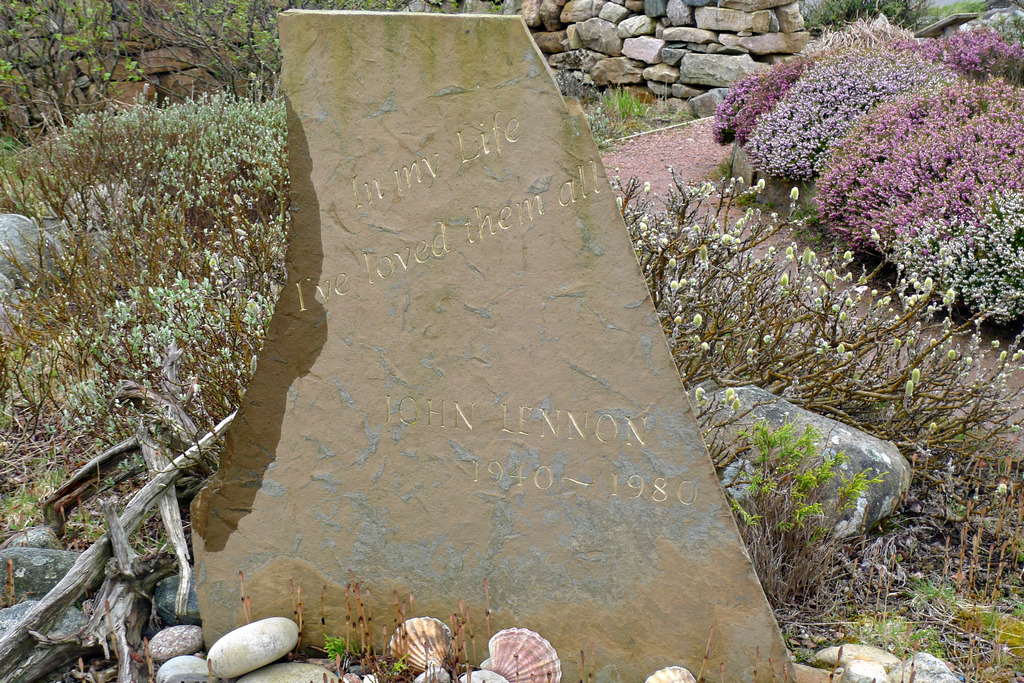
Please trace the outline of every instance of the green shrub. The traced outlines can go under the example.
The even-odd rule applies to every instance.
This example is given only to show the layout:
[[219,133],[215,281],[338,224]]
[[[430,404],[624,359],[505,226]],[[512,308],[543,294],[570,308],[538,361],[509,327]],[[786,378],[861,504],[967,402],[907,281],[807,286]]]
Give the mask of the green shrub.
[[35,415],[56,409],[63,413],[64,426],[80,435],[114,442],[129,430],[127,409],[110,406],[120,381],[129,380],[145,387],[159,387],[162,363],[170,344],[184,349],[179,396],[192,396],[188,409],[200,425],[212,425],[237,405],[258,353],[276,294],[284,280],[283,258],[288,207],[284,107],[281,101],[262,104],[219,97],[162,109],[146,105],[119,116],[95,115],[81,117],[59,137],[43,141],[26,151],[1,177],[0,210],[62,221],[55,273],[37,276],[30,291],[9,303],[10,333],[3,337],[5,352],[0,365],[0,396],[14,414]]
[[[831,528],[825,522],[822,508],[824,484],[840,474],[840,468],[846,460],[844,453],[822,454],[814,445],[820,435],[810,425],[798,436],[794,424],[787,423],[773,431],[765,421],[758,421],[750,431],[741,432],[741,436],[753,453],[750,459],[752,472],[745,486],[741,500],[732,500],[732,506],[756,571],[771,603],[779,606],[814,597],[833,571],[835,544]],[[848,479],[844,475],[838,498],[838,511],[848,508],[871,482],[862,473]]]
[[914,27],[928,6],[928,0],[820,0],[819,2],[807,3],[804,10],[806,22],[810,28],[842,27],[843,25],[863,19],[871,19],[883,14],[892,24],[905,27]]
[[[1015,415],[1022,390],[1008,387],[1009,377],[1022,369],[1018,342],[993,352],[985,348],[972,322],[955,323],[945,303],[937,302],[925,283],[878,284],[855,272],[851,252],[825,258],[794,244],[775,246],[773,242],[800,224],[777,215],[736,207],[743,192],[736,184],[692,186],[679,183],[665,215],[652,212],[638,183],[629,184],[623,211],[684,383],[691,386],[710,380],[720,386],[757,385],[815,413],[834,417],[894,444],[917,459],[918,474],[927,478],[938,465],[965,468],[1004,456],[1021,419]],[[982,357],[995,354],[992,364],[983,365]]]

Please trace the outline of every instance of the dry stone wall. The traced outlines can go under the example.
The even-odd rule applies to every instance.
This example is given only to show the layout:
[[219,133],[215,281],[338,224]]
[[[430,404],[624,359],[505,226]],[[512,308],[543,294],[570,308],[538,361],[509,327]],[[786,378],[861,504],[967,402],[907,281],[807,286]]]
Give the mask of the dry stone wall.
[[638,86],[661,98],[691,99],[730,85],[757,70],[801,52],[808,43],[809,33],[805,30],[799,3],[791,0],[716,0],[660,0],[524,0],[522,15],[552,67],[583,84],[598,86]]

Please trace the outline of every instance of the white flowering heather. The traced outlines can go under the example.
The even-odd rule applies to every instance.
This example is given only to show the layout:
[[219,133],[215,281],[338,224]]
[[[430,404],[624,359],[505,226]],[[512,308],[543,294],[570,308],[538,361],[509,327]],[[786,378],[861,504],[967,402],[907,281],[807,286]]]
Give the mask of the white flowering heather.
[[850,49],[821,60],[792,86],[774,108],[763,116],[748,141],[746,150],[755,168],[776,177],[811,180],[822,172],[831,144],[843,138],[857,119],[878,103],[902,93],[925,87],[934,87],[954,80],[954,74],[946,67],[929,62],[918,56],[886,50],[869,51]]
[[924,224],[913,237],[894,241],[889,258],[905,269],[911,279],[932,278],[940,283],[943,289],[952,289],[961,301],[974,311],[986,311],[995,322],[1008,322],[1024,317],[1024,192],[997,194],[981,218],[981,228],[958,221],[952,223],[931,221]]

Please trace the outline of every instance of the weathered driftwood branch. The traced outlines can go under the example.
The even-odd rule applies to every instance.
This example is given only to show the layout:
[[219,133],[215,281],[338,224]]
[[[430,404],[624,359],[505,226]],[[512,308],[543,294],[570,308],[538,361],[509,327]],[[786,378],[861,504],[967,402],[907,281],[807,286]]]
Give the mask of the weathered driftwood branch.
[[[0,638],[0,681],[15,683],[30,683],[66,661],[74,653],[94,648],[96,643],[83,642],[79,633],[55,643],[44,636],[86,589],[95,587],[103,577],[107,562],[112,554],[111,532],[107,532],[81,555],[67,575]],[[179,478],[182,469],[197,461],[203,451],[221,436],[237,413],[232,413],[201,439],[160,471],[130,499],[119,519],[126,537],[139,526],[159,496]],[[107,620],[106,603],[125,609],[119,616],[123,622],[133,618],[127,608],[135,603],[118,599],[126,585],[123,581],[107,582],[97,595],[90,626],[83,630],[87,635],[98,619]],[[45,643],[47,647],[37,648],[37,643]],[[131,657],[127,651],[123,656]]]
[[133,436],[106,450],[83,466],[67,481],[43,501],[43,514],[47,525],[54,529],[58,536],[62,535],[68,513],[76,507],[80,500],[86,499],[96,493],[102,481],[130,454],[139,449],[138,437]]

